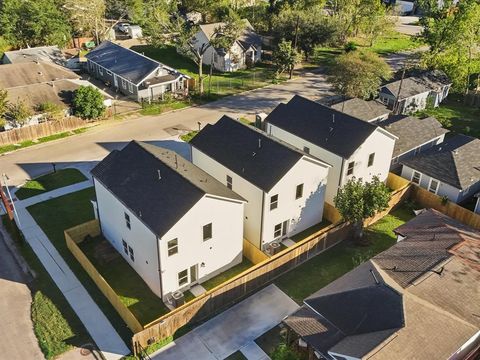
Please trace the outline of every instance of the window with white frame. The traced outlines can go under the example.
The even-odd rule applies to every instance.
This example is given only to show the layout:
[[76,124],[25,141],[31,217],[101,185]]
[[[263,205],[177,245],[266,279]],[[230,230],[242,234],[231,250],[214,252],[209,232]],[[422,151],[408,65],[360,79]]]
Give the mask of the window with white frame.
[[435,180],[436,179],[431,179],[430,182],[428,190],[429,191],[435,194],[437,194],[439,186],[439,181]]
[[231,176],[227,175],[226,174],[226,179],[227,187],[230,189],[234,188],[233,187],[233,180]]
[[368,164],[367,167],[369,167],[373,165],[375,157],[375,153],[371,153],[369,156],[368,160]]
[[126,227],[129,229],[131,229],[130,216],[126,213],[124,213]]
[[123,249],[126,255],[128,255],[128,246],[127,242],[123,239],[122,240]]
[[178,282],[179,286],[182,286],[188,283],[188,269],[186,269],[178,273]]
[[270,201],[270,210],[273,210],[277,208],[278,206],[278,194],[271,196]]
[[281,223],[276,225],[275,224],[274,231],[274,238],[277,238],[281,236],[282,234],[282,225]]
[[121,79],[122,87],[125,88],[127,87],[127,83],[125,79]]
[[413,183],[419,185],[421,180],[421,173],[417,172],[418,171],[413,171],[411,180],[412,182]]
[[133,84],[129,82],[128,81],[128,86],[129,92],[133,93]]
[[355,162],[353,161],[348,164],[347,172],[347,176],[352,175],[354,172],[354,168]]
[[168,254],[168,256],[171,256],[178,253],[178,238],[176,238],[167,242]]
[[129,254],[131,261],[134,262],[135,260],[134,256],[134,252],[132,248],[133,247],[128,246]]

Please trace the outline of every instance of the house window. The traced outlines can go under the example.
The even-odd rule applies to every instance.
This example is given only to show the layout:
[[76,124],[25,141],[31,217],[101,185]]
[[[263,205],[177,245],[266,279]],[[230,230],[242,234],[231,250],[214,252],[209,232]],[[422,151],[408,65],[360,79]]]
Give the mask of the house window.
[[212,223],[210,223],[208,224],[203,226],[203,239],[204,241],[208,240],[212,238]]
[[227,175],[226,178],[227,187],[230,189],[234,188],[233,187],[233,180],[231,176]]
[[126,226],[129,229],[131,229],[130,218],[128,214],[126,213],[124,213],[125,220]]
[[127,84],[125,80],[123,79],[121,79],[122,87],[125,88],[128,86],[125,84]]
[[126,255],[128,255],[128,246],[125,240],[123,239],[122,238],[123,249]]
[[182,286],[188,283],[188,269],[186,269],[178,273],[178,282],[179,286]]
[[131,261],[134,262],[135,258],[134,260],[134,253],[133,249],[129,246],[128,247],[129,253]]
[[421,173],[417,172],[418,171],[413,171],[412,177],[411,180],[413,183],[419,185],[421,180]]
[[107,70],[107,72],[106,70],[107,75],[112,76],[112,72]]
[[298,199],[303,197],[303,192],[304,184],[298,184],[296,188],[296,192],[295,199]]
[[310,154],[310,148],[306,146],[304,146],[303,149],[304,152],[308,154]]
[[178,238],[175,238],[175,239],[168,241],[167,245],[168,249],[168,256],[171,256],[178,253]]
[[372,166],[374,162],[375,154],[376,153],[372,153],[369,155],[368,162],[368,167]]
[[437,194],[439,186],[439,182],[437,180],[431,179],[430,182],[428,190],[429,191],[435,194]]
[[277,208],[278,206],[278,194],[276,195],[271,196],[270,201],[270,210],[273,210]]
[[355,163],[354,162],[350,162],[348,165],[347,174],[347,176],[352,175],[354,172],[354,167]]
[[99,67],[98,66],[98,71],[100,75],[103,75],[103,68]]
[[274,238],[277,238],[281,236],[282,234],[282,225],[281,223],[276,225],[275,224],[274,231]]
[[129,92],[133,93],[133,84],[129,82],[128,85]]

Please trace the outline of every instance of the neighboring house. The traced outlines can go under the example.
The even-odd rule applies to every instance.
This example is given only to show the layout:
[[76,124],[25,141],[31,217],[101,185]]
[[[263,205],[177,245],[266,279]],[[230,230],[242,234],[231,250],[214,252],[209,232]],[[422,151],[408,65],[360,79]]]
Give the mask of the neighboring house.
[[176,153],[166,149],[140,142],[132,141],[120,151],[113,151],[92,170],[96,196],[94,204],[96,215],[100,222],[102,234],[136,271],[156,295],[166,300],[173,291],[186,289],[242,262],[243,227],[243,209],[245,200],[209,175]]
[[279,104],[265,119],[267,133],[300,149],[331,165],[327,183],[326,200],[329,204],[333,204],[333,200],[338,190],[352,177],[361,178],[365,181],[371,181],[373,176],[378,176],[382,182],[387,179],[395,143],[396,137],[380,127],[348,115],[331,108],[295,95],[287,104]]
[[224,115],[215,125],[208,125],[191,140],[193,163],[239,194],[249,202],[245,205],[244,228],[245,238],[260,249],[269,251],[271,242],[283,240],[287,237],[300,232],[322,221],[325,191],[329,165],[291,146],[269,136],[252,126],[243,124]]
[[56,64],[64,66],[66,63],[66,58],[62,51],[56,46],[46,46],[42,47],[36,47],[4,52],[2,59],[1,58],[3,64],[17,64],[21,63],[44,62],[52,62]]
[[226,24],[222,23],[215,23],[200,25],[199,30],[194,37],[193,44],[197,49],[208,47],[204,54],[203,63],[209,65],[213,64],[214,68],[223,72],[230,72],[245,68],[253,65],[261,60],[262,42],[261,37],[255,33],[251,24],[245,19],[246,27],[230,49],[216,49],[212,46],[208,46],[212,37],[216,35],[216,30]]
[[393,110],[397,114],[409,114],[419,110],[423,110],[429,105],[437,107],[448,95],[451,83],[447,76],[441,71],[436,70],[427,72],[389,83],[380,88],[379,98],[388,108]]
[[165,92],[180,93],[184,94],[187,89],[185,82],[189,77],[172,68],[158,62],[132,50],[113,43],[109,41],[104,41],[98,46],[86,55],[87,61],[87,68],[90,74],[106,83],[115,90],[120,92],[136,101],[150,101],[162,99]]
[[408,158],[415,156],[424,151],[444,141],[445,135],[449,131],[443,128],[441,124],[436,119],[432,117],[421,119],[409,116],[401,116],[393,116],[379,125],[389,132],[398,137],[394,148],[391,166],[391,171],[399,170],[401,161]]
[[464,225],[434,210],[427,210],[394,231],[398,234],[399,242],[328,285],[304,300],[304,305],[283,321],[289,331],[288,338],[309,351],[309,359],[350,360],[367,359],[371,360],[442,359],[477,359],[480,352],[480,309],[478,280],[480,276],[480,260],[475,254],[480,250],[480,232]]
[[375,100],[371,101],[366,101],[362,99],[357,98],[353,98],[330,106],[334,109],[354,117],[365,121],[373,123],[377,123],[385,120],[388,118],[391,111],[383,104]]
[[463,135],[457,135],[411,158],[406,159],[400,162],[403,166],[401,176],[426,189],[431,192],[443,197],[446,196],[451,202],[460,203],[467,200],[480,190],[480,140],[476,138]]

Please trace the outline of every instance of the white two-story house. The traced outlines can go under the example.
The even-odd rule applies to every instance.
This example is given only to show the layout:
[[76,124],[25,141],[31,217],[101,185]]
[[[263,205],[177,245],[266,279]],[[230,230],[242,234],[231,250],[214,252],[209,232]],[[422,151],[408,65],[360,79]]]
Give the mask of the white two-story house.
[[246,239],[262,250],[268,250],[272,242],[277,242],[289,236],[300,232],[322,221],[324,201],[329,165],[291,146],[269,136],[262,131],[225,116],[214,125],[207,125],[192,141],[192,162],[247,200],[244,217],[244,231]]
[[145,143],[133,141],[120,151],[113,151],[92,170],[96,195],[95,207],[103,235],[142,278],[154,293],[165,300],[175,291],[188,289],[193,285],[204,281],[242,261],[244,199],[203,171],[174,152]]
[[265,125],[267,133],[308,153],[332,166],[329,172],[325,200],[331,205],[337,192],[352,177],[361,178],[365,181],[371,181],[373,176],[378,176],[381,181],[386,181],[388,174],[396,137],[379,126],[356,118],[326,106],[299,96],[295,96],[286,104],[279,104],[265,119]]

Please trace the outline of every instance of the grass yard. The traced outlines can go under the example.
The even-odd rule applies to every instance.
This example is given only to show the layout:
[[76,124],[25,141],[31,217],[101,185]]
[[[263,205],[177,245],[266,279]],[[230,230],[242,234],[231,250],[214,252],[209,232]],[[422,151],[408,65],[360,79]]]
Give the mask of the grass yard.
[[40,262],[35,254],[28,244],[24,241],[20,233],[14,224],[10,222],[6,215],[1,218],[7,230],[15,241],[17,247],[31,269],[35,272],[36,276],[34,280],[29,284],[32,294],[32,302],[31,306],[33,326],[34,332],[39,342],[40,348],[47,359],[52,359],[73,348],[73,346],[80,346],[87,343],[93,343],[86,330],[64,297]]
[[331,225],[331,224],[332,223],[325,219],[324,219],[319,223],[295,235],[290,237],[293,241],[297,242],[302,240],[315,233]]
[[191,131],[186,134],[180,136],[180,139],[187,143],[191,141],[198,133],[200,131],[195,130],[193,131]]
[[21,200],[47,192],[56,189],[84,181],[88,179],[77,169],[61,169],[54,173],[47,174],[26,182],[20,189],[16,191],[15,196]]
[[244,257],[241,263],[227,270],[205,282],[201,283],[201,284],[207,291],[217,286],[239,274],[251,267],[253,265],[248,259]]
[[418,116],[432,116],[441,122],[443,126],[453,131],[480,138],[480,108],[475,108],[464,104],[461,97],[452,94],[437,108],[433,108],[424,110],[417,113]]
[[171,101],[167,102],[156,102],[149,104],[148,103],[144,104],[141,110],[140,109],[140,114],[145,116],[150,115],[158,115],[168,111],[177,110],[190,106],[192,104],[188,101]]
[[[89,188],[84,190],[53,199],[27,207],[27,209],[58,251],[87,290],[93,299],[108,318],[119,334],[128,345],[131,340],[131,332],[112,306],[106,297],[105,298],[98,288],[67,248],[63,232],[67,229],[86,222],[94,218],[93,209],[90,200],[94,195],[94,188]],[[74,336],[79,335],[75,333]]]
[[[103,261],[96,256],[97,245],[102,241],[108,241],[101,237],[90,239],[79,244],[81,249],[119,297],[122,303],[129,308],[129,309],[141,324],[145,325],[165,314],[170,311],[164,304],[160,298],[154,294],[143,280],[123,258],[120,254],[112,260],[107,262]],[[114,248],[110,246],[112,252],[117,252]]]
[[22,142],[18,144],[13,144],[4,146],[0,146],[0,154],[1,154],[32,146],[38,144],[47,142],[60,139],[74,135],[83,133],[83,132],[87,131],[87,128],[81,128],[70,131],[56,134],[45,137],[40,138],[36,140],[30,140]]
[[366,228],[365,235],[370,242],[369,246],[359,246],[347,240],[322,253],[296,268],[278,278],[274,283],[278,286],[298,303],[301,304],[304,299],[313,293],[341,276],[368,259],[392,246],[396,242],[396,238],[392,230],[401,225],[413,217],[413,212],[409,209],[405,207],[400,207],[367,229]]

